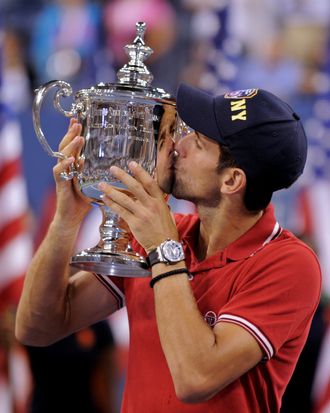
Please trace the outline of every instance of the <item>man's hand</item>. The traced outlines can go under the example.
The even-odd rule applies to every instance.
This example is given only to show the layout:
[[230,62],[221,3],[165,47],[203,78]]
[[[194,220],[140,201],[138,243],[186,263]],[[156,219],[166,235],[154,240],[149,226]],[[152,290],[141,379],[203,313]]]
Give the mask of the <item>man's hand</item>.
[[140,165],[135,162],[130,162],[129,167],[133,177],[121,169],[114,166],[110,168],[111,173],[125,185],[132,197],[110,185],[102,182],[99,187],[104,193],[103,199],[105,204],[126,221],[132,233],[138,242],[143,246],[147,253],[154,249],[166,239],[171,239],[178,240],[178,231],[163,194],[157,183]]
[[84,143],[84,138],[80,136],[82,125],[78,124],[76,119],[71,119],[69,127],[59,146],[59,150],[68,157],[63,160],[59,160],[53,169],[53,173],[56,184],[57,202],[57,207],[55,217],[57,222],[65,227],[72,228],[75,226],[79,225],[91,207],[90,203],[83,196],[77,188],[76,189],[74,183],[75,177],[73,180],[65,181],[60,176],[61,172],[68,172],[71,164],[75,162],[79,162],[78,158]]

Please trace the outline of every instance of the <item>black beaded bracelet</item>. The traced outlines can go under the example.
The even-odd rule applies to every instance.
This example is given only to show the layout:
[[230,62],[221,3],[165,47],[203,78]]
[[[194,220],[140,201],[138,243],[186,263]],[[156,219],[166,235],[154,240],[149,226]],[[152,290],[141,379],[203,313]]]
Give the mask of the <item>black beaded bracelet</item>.
[[150,283],[150,287],[153,288],[154,284],[160,280],[169,276],[178,274],[185,273],[189,276],[190,276],[189,272],[187,268],[179,268],[181,269],[177,269],[160,274],[151,279]]

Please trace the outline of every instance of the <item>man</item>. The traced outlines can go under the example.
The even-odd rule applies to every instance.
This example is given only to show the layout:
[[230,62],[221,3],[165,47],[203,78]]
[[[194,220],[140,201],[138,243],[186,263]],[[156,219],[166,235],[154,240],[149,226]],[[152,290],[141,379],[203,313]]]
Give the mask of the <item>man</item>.
[[[183,84],[178,88],[177,107],[180,116],[194,131],[189,131],[172,145],[168,138],[164,145],[159,144],[158,181],[176,196],[195,203],[198,214],[189,216],[179,215],[173,220],[159,185],[138,164],[130,163],[132,176],[115,167],[110,170],[134,194],[132,198],[104,183],[99,185],[104,193],[104,201],[127,222],[135,238],[134,248],[148,257],[152,271],[152,279],[103,277],[83,272],[68,280],[68,261],[79,226],[88,208],[59,176],[60,172],[67,169],[82,145],[79,126],[73,122],[59,149],[71,157],[54,167],[58,198],[57,212],[46,238],[31,264],[18,311],[16,334],[22,342],[37,345],[46,345],[71,332],[105,317],[126,302],[130,326],[130,354],[122,412],[279,412],[282,396],[303,346],[320,296],[320,269],[314,253],[305,245],[277,224],[270,201],[272,192],[291,185],[303,171],[307,147],[306,138],[299,118],[290,107],[269,92],[252,89],[215,97]],[[168,164],[164,163],[164,156],[169,158]]]

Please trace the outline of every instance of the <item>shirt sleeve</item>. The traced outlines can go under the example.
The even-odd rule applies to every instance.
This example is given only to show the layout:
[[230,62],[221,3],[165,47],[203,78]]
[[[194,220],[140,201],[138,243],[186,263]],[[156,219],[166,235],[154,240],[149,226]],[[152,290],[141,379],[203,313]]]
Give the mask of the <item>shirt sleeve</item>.
[[242,274],[238,276],[229,301],[221,308],[218,318],[218,322],[231,322],[241,326],[253,335],[265,352],[267,359],[270,359],[287,340],[302,334],[310,323],[320,298],[321,280],[320,268],[315,255],[308,247],[298,243],[282,242],[282,246],[273,248],[269,246],[252,258]]
[[[94,273],[94,275],[117,301],[117,308],[120,309],[126,305],[125,300],[125,284],[129,278],[127,277],[117,277],[98,274]],[[131,244],[134,251],[142,256],[146,255],[144,250],[138,242],[132,237]]]
[[94,275],[98,280],[108,291],[115,299],[117,303],[117,309],[119,309],[125,306],[124,279],[125,278],[119,277],[113,277],[94,273]]

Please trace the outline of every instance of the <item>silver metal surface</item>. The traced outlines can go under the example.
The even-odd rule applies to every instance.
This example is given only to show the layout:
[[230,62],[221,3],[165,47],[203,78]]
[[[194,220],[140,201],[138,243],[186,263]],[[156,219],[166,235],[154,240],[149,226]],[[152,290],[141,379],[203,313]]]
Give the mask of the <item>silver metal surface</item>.
[[73,266],[82,270],[89,271],[99,274],[112,276],[129,277],[146,277],[152,275],[144,259],[134,254],[127,253],[123,254],[109,253],[95,247],[82,251],[71,258],[70,264]]

